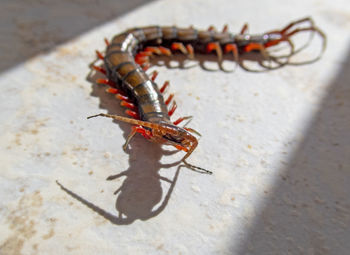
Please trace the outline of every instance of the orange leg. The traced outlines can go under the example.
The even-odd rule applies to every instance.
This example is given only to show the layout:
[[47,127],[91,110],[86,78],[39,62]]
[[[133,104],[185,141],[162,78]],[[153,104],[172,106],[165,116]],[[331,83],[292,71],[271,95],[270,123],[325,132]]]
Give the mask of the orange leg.
[[143,71],[147,71],[150,67],[151,66],[150,63],[145,63],[140,66],[142,67]]
[[134,127],[136,131],[137,132],[144,136],[145,138],[150,139],[152,135],[151,131],[148,130],[143,127],[139,126],[135,126],[137,127]]
[[144,65],[142,64],[147,63],[149,62],[149,56],[145,55],[141,53],[137,53],[139,54],[136,54],[135,58],[135,62],[140,65]]
[[102,73],[105,75],[106,75],[106,70],[103,68],[99,66],[92,65],[92,67],[93,69]]
[[177,119],[177,120],[173,122],[174,125],[178,125],[179,124],[183,121],[189,119],[193,118],[191,117],[193,116],[184,116],[186,117],[181,117]]
[[130,102],[130,99],[126,96],[121,93],[117,94],[116,93],[116,98],[123,101]]
[[126,140],[123,146],[123,150],[126,151],[129,143],[134,136],[137,132],[134,128],[134,125],[131,129],[131,131],[127,138],[126,139]]
[[136,106],[134,104],[123,100],[124,101],[121,101],[120,105],[128,108],[135,111],[136,110],[137,110]]
[[170,103],[174,96],[174,94],[170,94],[166,101],[165,102],[166,106],[167,105]]
[[106,79],[98,79],[97,78],[96,83],[100,84],[104,84],[108,85],[112,87],[116,87],[116,85],[113,81]]
[[131,129],[131,131],[126,140],[126,141],[123,146],[123,149],[126,151],[128,145],[131,140],[136,133],[140,133],[141,135],[147,139],[150,139],[152,137],[152,133],[148,130],[147,130],[141,126],[133,126]]
[[149,52],[154,54],[154,53],[158,55],[161,55],[162,54],[161,50],[157,47],[153,47],[149,46],[145,48],[144,51],[145,52]]
[[170,50],[171,49],[169,49],[165,47],[160,46],[158,47],[162,54],[167,56],[171,56],[172,54]]
[[222,70],[222,66],[223,54],[222,49],[219,43],[217,42],[210,42],[212,43],[208,43],[206,48],[208,53],[212,52],[214,50],[216,51],[218,58],[219,65]]
[[165,81],[163,85],[160,89],[160,92],[163,93],[164,93],[164,92],[169,85],[169,81]]
[[140,119],[138,114],[137,113],[137,112],[127,109],[126,111],[125,109],[125,113],[130,116],[134,118],[135,119]]
[[155,81],[156,77],[158,76],[158,72],[156,70],[152,73],[151,80],[154,81]]
[[104,55],[103,57],[102,53],[97,50],[96,49],[96,54],[99,59],[104,60]]
[[188,52],[188,54],[190,59],[194,59],[194,49],[192,45],[191,44],[187,44],[186,47],[186,48]]
[[186,48],[183,43],[175,42],[173,44],[172,42],[171,49],[174,50],[180,50],[183,54],[187,55],[188,53]]
[[114,94],[118,94],[119,91],[117,89],[113,88],[107,88],[106,91],[108,93]]
[[188,152],[188,149],[187,148],[177,144],[173,146],[175,147],[175,148],[179,150],[181,150],[185,152]]
[[256,50],[260,51],[260,52],[265,59],[268,59],[268,54],[264,45],[257,43],[251,43],[247,45],[246,45],[243,50],[246,52],[250,52],[254,50]]
[[172,116],[175,111],[177,107],[177,105],[175,101],[174,101],[172,106],[170,110],[168,111],[168,115],[171,116]]
[[239,58],[238,49],[236,44],[227,44],[225,47],[225,53],[227,53],[232,52],[233,54],[234,60],[236,63],[234,70],[236,69],[239,63]]
[[107,46],[111,45],[110,44],[107,38],[104,38],[104,41],[106,45]]
[[249,24],[245,23],[242,28],[240,32],[241,35],[246,33],[248,29],[248,25]]

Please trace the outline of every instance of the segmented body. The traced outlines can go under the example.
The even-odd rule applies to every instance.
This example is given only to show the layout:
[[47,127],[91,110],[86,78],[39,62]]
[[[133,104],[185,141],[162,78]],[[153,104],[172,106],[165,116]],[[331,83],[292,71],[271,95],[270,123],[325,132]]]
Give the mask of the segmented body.
[[259,35],[261,36],[234,35],[230,33],[210,31],[199,31],[193,28],[162,27],[156,26],[132,29],[116,36],[112,39],[111,43],[107,48],[104,60],[107,71],[107,77],[111,80],[115,81],[130,96],[137,105],[139,115],[141,120],[153,122],[158,122],[162,121],[169,122],[168,110],[164,102],[163,96],[159,91],[158,87],[135,61],[135,53],[149,45],[153,45],[160,42],[166,47],[170,47],[174,42],[193,45],[195,52],[206,53],[208,45],[213,42],[218,42],[221,48],[225,48],[226,45],[235,44],[241,49],[243,47],[254,42],[266,43],[269,39],[269,36]]
[[[94,115],[109,117],[135,125],[133,130],[126,143],[125,147],[133,135],[138,132],[148,139],[158,142],[172,145],[181,150],[188,152],[182,160],[189,166],[194,169],[207,171],[201,168],[190,165],[185,160],[197,146],[197,139],[191,133],[192,129],[181,128],[177,126],[184,118],[171,122],[170,117],[176,108],[175,102],[169,111],[167,105],[171,102],[172,96],[165,101],[162,93],[167,84],[160,89],[152,78],[145,73],[149,57],[154,54],[161,54],[170,55],[176,50],[192,56],[196,53],[209,53],[215,51],[218,56],[218,62],[221,63],[223,54],[233,54],[234,60],[238,62],[239,55],[243,52],[258,51],[266,58],[277,63],[281,66],[290,62],[281,63],[279,57],[271,56],[265,49],[283,41],[289,43],[291,50],[290,56],[280,56],[285,59],[300,51],[295,50],[290,38],[296,33],[304,31],[318,32],[325,40],[324,34],[314,26],[310,17],[289,24],[284,29],[257,35],[245,34],[246,27],[238,34],[227,33],[227,26],[222,32],[218,32],[214,29],[205,30],[199,30],[192,28],[180,28],[173,26],[154,26],[131,29],[117,35],[109,42],[104,57],[98,52],[99,57],[104,60],[105,69],[98,67],[94,68],[105,73],[108,79],[104,82],[114,88],[110,92],[118,95],[122,101],[122,105],[130,108],[125,112],[135,119],[105,114]],[[307,22],[311,25],[305,28],[293,28],[294,25]]]

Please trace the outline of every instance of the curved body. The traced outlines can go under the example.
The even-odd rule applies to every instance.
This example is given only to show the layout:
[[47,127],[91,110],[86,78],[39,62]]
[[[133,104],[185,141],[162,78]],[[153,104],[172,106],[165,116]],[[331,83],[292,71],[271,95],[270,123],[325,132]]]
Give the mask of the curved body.
[[[153,26],[131,29],[115,36],[110,42],[106,41],[107,47],[104,57],[98,52],[98,57],[104,61],[105,68],[93,66],[95,69],[106,74],[107,79],[99,82],[112,86],[108,91],[122,100],[121,105],[130,108],[125,112],[134,119],[106,114],[99,114],[90,117],[100,116],[109,117],[135,125],[124,146],[124,150],[130,140],[136,133],[140,133],[146,138],[159,143],[168,144],[186,152],[183,162],[192,169],[212,173],[204,169],[188,164],[185,160],[196,148],[198,141],[191,133],[199,133],[189,128],[182,128],[177,126],[180,122],[190,117],[183,117],[171,123],[170,117],[176,109],[175,100],[170,110],[168,110],[168,104],[172,101],[173,95],[164,101],[163,94],[168,84],[166,82],[160,89],[155,82],[156,75],[148,76],[145,71],[149,65],[149,57],[162,54],[171,56],[173,51],[179,51],[191,57],[196,53],[206,53],[216,52],[220,68],[224,54],[232,54],[237,64],[241,53],[256,51],[269,61],[276,63],[278,67],[288,64],[296,64],[289,61],[290,57],[300,52],[304,48],[295,49],[294,45],[290,38],[296,33],[308,31],[312,33],[317,33],[324,39],[322,53],[325,47],[325,35],[315,26],[310,18],[306,18],[291,23],[282,29],[269,32],[258,35],[252,35],[245,33],[247,26],[243,27],[241,33],[235,34],[229,33],[226,26],[221,33],[212,28],[204,31],[193,28],[180,28],[173,26]],[[290,55],[273,56],[266,49],[280,43],[285,41],[290,47]],[[304,63],[309,63],[318,59],[320,56]],[[306,23],[307,27],[294,27]],[[272,69],[267,66],[260,64],[265,68]]]

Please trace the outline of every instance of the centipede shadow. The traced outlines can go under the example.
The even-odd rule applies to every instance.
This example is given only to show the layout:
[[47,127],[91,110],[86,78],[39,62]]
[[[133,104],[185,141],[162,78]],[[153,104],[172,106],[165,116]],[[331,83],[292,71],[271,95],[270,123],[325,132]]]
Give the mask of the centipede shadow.
[[[153,171],[146,167],[146,169],[135,170],[131,164],[130,169],[115,175],[109,176],[106,180],[113,180],[125,176],[127,176],[123,183],[114,193],[117,197],[115,206],[118,213],[117,216],[107,211],[79,195],[56,181],[62,190],[113,224],[120,225],[127,225],[133,223],[136,219],[147,220],[158,215],[164,210],[167,205],[176,184],[182,164],[178,167],[172,180],[159,176],[157,168]],[[160,181],[164,181],[170,184],[167,193],[162,200],[162,191]]]

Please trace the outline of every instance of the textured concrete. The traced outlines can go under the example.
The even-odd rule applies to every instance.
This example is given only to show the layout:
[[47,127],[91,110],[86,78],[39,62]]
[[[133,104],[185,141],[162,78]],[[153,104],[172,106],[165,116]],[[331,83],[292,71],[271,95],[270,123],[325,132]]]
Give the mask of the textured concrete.
[[[165,0],[146,3],[141,1],[98,1],[88,4],[84,1],[27,1],[23,8],[22,1],[5,1],[1,3],[0,17],[9,17],[0,26],[3,31],[1,39],[0,107],[0,163],[0,254],[347,254],[350,249],[350,134],[350,62],[350,7],[345,0],[333,1],[228,1],[171,1]],[[282,27],[290,21],[311,15],[328,36],[328,47],[321,61],[305,66],[288,66],[271,72],[253,73],[238,68],[234,73],[204,70],[195,63],[187,62],[192,68],[176,68],[176,61],[155,68],[161,72],[157,79],[160,83],[169,79],[179,107],[175,116],[194,115],[190,125],[202,134],[198,147],[190,158],[190,162],[212,170],[212,176],[198,174],[176,164],[184,153],[171,153],[172,149],[147,142],[141,137],[134,138],[127,154],[121,148],[130,127],[104,118],[87,120],[87,116],[101,112],[123,114],[119,102],[90,81],[97,77],[90,73],[89,64],[95,59],[94,50],[104,48],[103,40],[130,27],[154,24],[206,27],[213,24],[219,28],[228,23],[231,31],[239,31],[244,22],[250,22],[250,32],[258,33]],[[212,62],[205,65],[217,69],[216,64]]]

